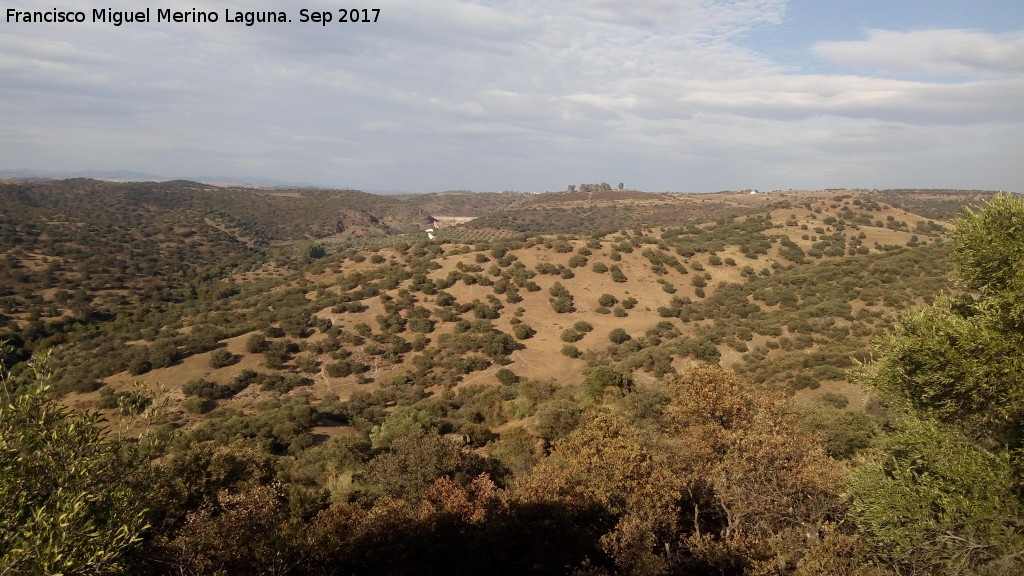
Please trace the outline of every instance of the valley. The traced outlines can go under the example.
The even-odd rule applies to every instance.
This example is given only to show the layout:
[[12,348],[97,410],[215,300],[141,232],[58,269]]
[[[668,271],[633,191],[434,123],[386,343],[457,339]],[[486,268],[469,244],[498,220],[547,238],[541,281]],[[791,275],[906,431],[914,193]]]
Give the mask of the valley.
[[[846,515],[841,477],[870,454],[894,417],[886,400],[849,375],[878,354],[877,343],[897,326],[902,313],[958,289],[951,276],[951,218],[996,196],[982,191],[835,190],[675,194],[589,188],[541,194],[459,192],[400,197],[321,189],[261,190],[215,187],[191,182],[115,183],[86,180],[0,182],[0,333],[10,384],[31,378],[45,354],[50,387],[62,406],[98,414],[149,446],[161,489],[148,500],[162,515],[147,536],[147,557],[201,571],[222,565],[237,573],[258,573],[260,561],[239,552],[260,538],[223,550],[201,540],[249,508],[227,495],[272,499],[259,520],[267,531],[290,525],[306,537],[337,538],[316,523],[342,517],[369,541],[316,545],[344,568],[389,574],[369,542],[392,541],[365,514],[423,519],[420,503],[465,529],[486,518],[511,531],[525,504],[554,506],[574,524],[563,556],[530,552],[539,572],[590,558],[612,573],[651,573],[714,566],[723,553],[748,568],[790,554],[804,562],[823,551],[807,543],[771,541],[809,521],[820,531]],[[728,496],[742,484],[729,454],[772,467],[786,458],[811,478],[800,487],[759,479],[787,494],[779,502],[818,500],[824,508],[801,516]],[[660,473],[678,478],[656,486],[651,503],[606,501],[602,495]],[[598,445],[606,441],[624,452],[573,481],[570,463]],[[168,474],[196,458],[195,496],[186,498]],[[675,560],[645,540],[628,543],[631,531],[670,541],[690,551]],[[675,526],[690,500],[710,509],[685,521],[697,526],[696,534]],[[711,425],[733,403],[746,425]],[[770,427],[783,435],[755,453],[735,442],[767,442]],[[747,524],[721,515],[739,506],[758,519]],[[748,530],[747,553],[726,535],[733,529]],[[484,537],[465,553],[472,557],[495,545]],[[424,546],[437,547],[434,528],[423,526]],[[285,553],[295,555],[311,544],[295,539]],[[644,471],[627,468],[641,452]],[[700,528],[719,536],[700,544]],[[229,476],[217,477],[216,466],[233,466]],[[719,456],[700,454],[721,442]],[[449,562],[434,568],[458,573]]]

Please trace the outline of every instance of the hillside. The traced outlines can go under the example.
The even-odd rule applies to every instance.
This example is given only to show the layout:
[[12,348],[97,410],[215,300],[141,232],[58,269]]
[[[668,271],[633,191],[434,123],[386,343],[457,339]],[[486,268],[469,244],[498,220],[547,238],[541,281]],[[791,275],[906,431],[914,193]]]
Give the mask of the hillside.
[[[893,328],[902,309],[925,304],[951,289],[947,216],[992,195],[971,191],[793,191],[769,193],[655,194],[624,190],[570,191],[536,195],[451,193],[403,198],[379,197],[354,191],[224,189],[192,183],[124,184],[79,180],[0,183],[0,245],[6,265],[0,279],[0,339],[9,341],[4,363],[23,376],[31,353],[51,349],[54,388],[68,407],[99,409],[110,420],[160,407],[146,428],[167,445],[169,463],[202,450],[246,456],[244,466],[268,466],[263,472],[237,470],[240,478],[276,478],[301,521],[345,505],[347,522],[394,499],[413,506],[438,477],[458,479],[460,490],[486,490],[470,480],[485,472],[494,489],[539,490],[515,498],[541,498],[537,478],[559,478],[552,455],[596,431],[587,424],[612,416],[660,439],[665,426],[697,426],[669,416],[698,409],[685,404],[679,391],[706,376],[719,383],[742,378],[744,398],[788,431],[785,437],[821,447],[795,450],[834,472],[851,465],[891,417],[882,401],[848,379],[847,370],[871,356],[871,340]],[[179,528],[195,501],[161,529],[168,550],[198,544]],[[456,458],[463,470],[413,481],[428,457]],[[625,574],[633,571],[603,545],[595,557]],[[439,216],[472,220],[424,232]],[[629,441],[648,451],[673,439],[640,440]],[[731,369],[707,376],[705,365]]]
[[[562,192],[525,198],[520,195],[447,194],[407,199],[407,203],[476,217],[469,225],[439,230],[433,242],[422,232],[396,236],[400,222],[412,229],[425,208],[403,208],[402,201],[353,192],[224,190],[193,183],[113,184],[87,180],[8,185],[4,195],[5,287],[3,318],[20,358],[36,347],[69,342],[63,353],[82,365],[61,384],[65,390],[124,390],[139,377],[167,388],[178,399],[185,383],[199,378],[225,386],[243,372],[267,365],[261,351],[247,352],[243,343],[261,333],[271,334],[264,343],[291,349],[282,365],[265,373],[291,377],[316,398],[376,389],[401,379],[425,389],[480,383],[495,385],[499,368],[525,378],[580,384],[588,365],[611,363],[642,378],[659,377],[696,360],[715,361],[797,389],[837,384],[851,357],[863,356],[872,334],[890,324],[898,310],[944,288],[943,225],[879,201],[883,193],[794,192],[770,194],[722,193],[710,195]],[[465,349],[451,359],[440,342],[475,321],[514,339],[510,349],[489,356]],[[500,228],[481,229],[480,222],[521,218],[526,211],[544,214],[545,226],[591,227],[587,235],[531,236]],[[330,230],[341,214],[372,214],[384,243]],[[239,360],[230,367],[211,368],[210,354],[226,349]],[[652,214],[652,222],[606,234],[602,230]],[[329,376],[326,367],[338,365],[340,348],[352,374]],[[226,407],[263,397],[252,388],[242,399],[220,401]],[[607,337],[614,328],[627,331],[630,341],[615,344]],[[593,327],[575,336],[563,334],[580,321]],[[798,367],[792,359],[816,355],[814,366]],[[530,327],[531,336],[515,338],[517,324]],[[312,238],[325,248],[310,257]],[[96,401],[98,392],[78,400],[83,406]],[[960,201],[977,201],[978,193],[967,193]],[[602,219],[601,209],[623,217]]]

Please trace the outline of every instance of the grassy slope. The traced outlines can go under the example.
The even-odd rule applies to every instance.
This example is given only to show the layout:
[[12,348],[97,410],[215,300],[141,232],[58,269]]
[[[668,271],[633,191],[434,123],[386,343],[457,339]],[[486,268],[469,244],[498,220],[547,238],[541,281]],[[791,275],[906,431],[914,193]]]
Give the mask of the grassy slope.
[[[696,360],[678,352],[672,341],[714,337],[723,364],[771,375],[764,379],[787,384],[799,373],[813,374],[814,363],[829,362],[863,352],[872,333],[888,325],[897,309],[944,284],[942,269],[915,269],[914,276],[885,278],[880,290],[908,294],[906,299],[853,301],[852,312],[868,309],[874,316],[817,318],[811,329],[812,345],[788,351],[777,345],[781,339],[797,336],[783,325],[800,313],[761,303],[765,324],[783,324],[779,336],[756,334],[741,344],[744,320],[728,317],[689,321],[659,315],[659,308],[669,307],[675,297],[702,302],[690,280],[696,275],[709,274],[706,300],[713,299],[720,282],[770,290],[780,282],[830,276],[821,289],[826,298],[834,297],[844,286],[831,267],[845,261],[846,271],[883,269],[900,255],[918,250],[941,253],[941,248],[919,248],[881,253],[874,245],[907,245],[913,232],[871,226],[847,227],[842,234],[849,240],[863,233],[869,255],[808,258],[808,263],[799,266],[779,255],[780,244],[776,241],[768,252],[752,259],[727,240],[715,253],[720,259],[733,258],[735,265],[711,263],[711,252],[699,252],[688,258],[679,256],[672,241],[662,240],[663,229],[604,236],[584,266],[573,269],[574,278],[540,274],[532,279],[541,289],[533,293],[521,289],[522,303],[505,304],[493,326],[510,334],[514,309],[524,307],[523,320],[538,332],[511,355],[508,368],[524,378],[553,379],[564,386],[581,383],[589,359],[633,367],[644,350],[621,354],[608,340],[610,330],[622,327],[649,350],[644,332],[662,322],[670,322],[679,334],[654,347],[668,350],[674,368]],[[211,369],[207,352],[191,356],[174,365],[140,376],[169,390],[173,401],[181,400],[180,386],[197,377],[226,384],[243,369],[265,370],[263,357],[244,352],[245,333],[224,340],[228,350],[243,357],[237,365]],[[832,202],[833,194],[803,194],[792,198],[790,208],[775,208],[770,215],[777,227],[762,232],[767,237],[786,236],[805,250],[812,250],[814,229],[852,203],[849,199]],[[348,348],[371,368],[364,377],[329,378],[323,371],[305,375],[311,381],[290,394],[312,393],[317,399],[337,395],[344,400],[355,391],[368,391],[387,385],[396,377],[410,373],[413,353],[405,353],[399,363],[386,362],[364,353],[365,345]],[[340,292],[334,280],[346,274],[378,268],[368,260],[358,263],[335,255],[321,261],[322,271],[279,283],[278,290],[299,285],[312,300],[319,284],[331,293]],[[494,261],[488,249],[446,244],[443,255],[432,259],[438,267],[428,275],[439,282],[461,266],[479,266],[483,277]],[[588,242],[584,238],[567,240],[573,252],[556,252],[550,239],[510,251],[529,271],[544,263],[568,267],[570,257]],[[375,318],[383,312],[379,296],[363,299],[366,311],[332,313],[329,307],[318,308],[318,315],[350,333],[361,322],[380,332]],[[560,333],[581,319],[592,323],[595,329],[574,344],[585,354],[577,360],[562,355]],[[640,302],[624,318],[595,313],[598,295],[611,293],[621,300],[631,296]],[[658,249],[659,243],[689,270],[686,275],[669,266],[663,274],[655,272],[643,249]],[[251,412],[261,399],[276,394],[251,387],[232,399],[219,401],[223,407]],[[463,303],[486,300],[493,288],[459,281],[446,290]],[[548,301],[554,282],[562,283],[574,297],[576,312],[556,315]],[[911,231],[923,218],[883,205],[869,213],[873,220],[906,222]],[[461,386],[478,383],[497,385],[495,375],[500,366],[493,363],[489,368],[464,375]],[[593,262],[618,265],[628,280],[619,284],[592,270]],[[280,373],[295,372],[298,358],[313,357],[323,366],[333,361],[328,354],[300,352]],[[104,379],[111,387],[123,390],[139,378],[123,372]],[[821,392],[838,389],[850,395],[855,392],[839,378],[825,378]],[[378,252],[389,262],[401,263],[409,259],[398,251],[382,247]],[[436,331],[429,335],[435,346],[439,335],[453,330],[453,323],[438,322]],[[434,296],[415,293],[418,304],[434,310]],[[756,200],[731,196],[727,202],[749,209]],[[770,273],[746,280],[742,272],[745,266]],[[408,280],[384,292],[395,298],[408,284]],[[636,244],[631,254],[614,248],[625,244]],[[635,372],[641,381],[655,376],[640,369]],[[77,399],[84,404],[95,400],[98,392]],[[658,281],[670,283],[677,291],[670,295]],[[324,337],[317,331],[306,339],[311,343]],[[491,261],[477,264],[477,254],[486,254]],[[713,233],[714,223],[702,227]],[[758,303],[752,294],[744,300]],[[611,260],[614,251],[622,260]],[[472,311],[460,317],[473,318]],[[188,421],[197,417],[183,414]]]

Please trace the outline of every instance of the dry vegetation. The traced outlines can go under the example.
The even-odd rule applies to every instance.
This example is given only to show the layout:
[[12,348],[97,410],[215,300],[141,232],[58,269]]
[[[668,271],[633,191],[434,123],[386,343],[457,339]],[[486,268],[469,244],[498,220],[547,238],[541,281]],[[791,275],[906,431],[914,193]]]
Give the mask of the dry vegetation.
[[[334,190],[260,191],[214,188],[193,183],[118,184],[78,181],[0,183],[0,338],[10,344],[3,361],[18,376],[33,353],[52,349],[55,388],[66,405],[117,414],[164,407],[150,426],[168,447],[167,466],[183,466],[187,458],[235,458],[237,484],[206,478],[194,501],[161,500],[168,509],[152,531],[148,571],[164,561],[185,570],[260,573],[259,547],[244,561],[203,539],[264,505],[258,524],[271,531],[286,525],[320,542],[321,561],[364,574],[409,571],[412,556],[388,564],[381,543],[422,536],[410,550],[439,546],[437,526],[484,529],[467,544],[470,557],[495,546],[487,530],[508,530],[540,572],[592,564],[594,573],[663,573],[682,570],[746,573],[782,562],[784,574],[827,560],[823,551],[794,535],[801,521],[827,532],[841,514],[841,487],[830,480],[863,452],[889,416],[883,405],[847,378],[847,370],[870,355],[871,339],[893,326],[900,311],[948,289],[948,218],[987,194],[925,191],[794,191],[770,193],[660,194],[604,189],[535,195],[450,193],[396,199]],[[790,519],[782,508],[762,509],[743,499],[755,484],[714,484],[742,472],[729,457],[699,465],[699,447],[673,445],[683,432],[715,442],[776,442],[748,460],[794,458],[821,478],[784,488],[818,502]],[[608,494],[633,488],[635,471],[612,470],[572,483],[566,474],[592,450],[592,441],[610,442],[648,475],[675,479],[644,501],[617,501]],[[751,406],[747,422],[718,428],[700,420],[700,393]],[[545,557],[515,525],[534,514],[551,519],[549,536],[563,538],[564,554]],[[683,494],[718,511],[687,519],[696,532],[676,526]],[[432,214],[475,219],[426,236]],[[375,514],[392,514],[423,531],[387,533],[398,525],[373,525]],[[787,440],[766,437],[758,419],[775,422]],[[284,554],[298,572],[315,573],[290,547]],[[348,542],[324,526],[355,526]],[[748,523],[724,515],[745,509]],[[440,517],[415,508],[425,500]]]

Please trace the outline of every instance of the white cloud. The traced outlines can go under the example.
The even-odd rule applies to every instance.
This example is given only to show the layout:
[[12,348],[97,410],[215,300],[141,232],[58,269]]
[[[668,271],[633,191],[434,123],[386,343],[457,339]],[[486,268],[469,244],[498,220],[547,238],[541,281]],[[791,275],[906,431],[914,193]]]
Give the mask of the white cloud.
[[945,84],[851,76],[804,75],[771,75],[724,82],[697,82],[680,84],[676,101],[687,109],[740,115],[744,117],[794,119],[825,115],[853,118],[871,118],[899,123],[922,124],[957,124],[979,122],[1024,121],[1024,110],[1019,103],[1019,96],[1024,90],[1024,79],[1015,79],[956,84]]
[[[813,53],[844,71],[810,73],[777,64],[741,42],[750,30],[779,23],[788,7],[783,0],[620,0],[538,1],[381,0],[378,24],[284,25],[173,24],[165,25],[5,26],[0,34],[0,107],[7,125],[0,155],[9,165],[61,169],[78,157],[78,168],[121,168],[158,173],[238,173],[375,189],[544,188],[572,181],[606,180],[655,189],[721,189],[737,178],[741,187],[798,187],[813,176],[856,179],[866,173],[935,174],[933,156],[947,161],[952,146],[964,153],[959,185],[986,186],[969,180],[992,172],[994,158],[1006,157],[979,144],[1020,146],[1024,110],[1018,103],[1024,90],[1024,37],[955,29],[914,32],[870,30],[862,41],[819,42]],[[273,0],[253,0],[246,9],[299,10]],[[996,176],[1021,179],[1015,162]],[[774,179],[772,184],[749,183],[758,174]],[[852,183],[819,181],[822,186]]]
[[876,30],[867,30],[867,39],[855,41],[821,42],[814,47],[814,52],[820,57],[838,64],[890,74],[977,75],[1004,74],[1015,75],[1024,73],[1024,34],[994,35],[971,30],[950,29],[913,31]]

